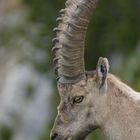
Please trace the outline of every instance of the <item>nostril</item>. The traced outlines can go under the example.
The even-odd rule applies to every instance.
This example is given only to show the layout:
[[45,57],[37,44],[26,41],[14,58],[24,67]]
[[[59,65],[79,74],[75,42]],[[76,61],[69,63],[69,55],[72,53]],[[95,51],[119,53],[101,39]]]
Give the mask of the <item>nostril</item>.
[[57,137],[58,135],[59,134],[56,133],[52,134],[51,139],[51,140],[55,140]]

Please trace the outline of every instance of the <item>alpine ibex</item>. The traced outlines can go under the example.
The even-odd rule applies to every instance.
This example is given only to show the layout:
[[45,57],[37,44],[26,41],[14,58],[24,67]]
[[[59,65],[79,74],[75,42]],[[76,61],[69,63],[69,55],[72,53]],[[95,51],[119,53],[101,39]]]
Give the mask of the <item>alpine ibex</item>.
[[84,61],[84,44],[86,31],[92,11],[95,7],[98,1],[99,0],[67,0],[66,4],[66,8],[60,11],[60,16],[57,20],[59,24],[57,28],[53,29],[56,33],[56,38],[53,39],[54,46],[52,50],[55,54],[54,63],[55,67],[55,71],[58,76],[58,88],[61,99],[60,104],[58,107],[58,114],[56,118],[54,126],[51,133],[51,140],[84,140],[89,133],[98,128],[103,132],[107,140],[140,140],[140,94],[136,92],[128,86],[122,82],[113,75],[109,73],[109,64],[107,59],[100,57],[97,64],[96,70],[92,72],[85,72]]

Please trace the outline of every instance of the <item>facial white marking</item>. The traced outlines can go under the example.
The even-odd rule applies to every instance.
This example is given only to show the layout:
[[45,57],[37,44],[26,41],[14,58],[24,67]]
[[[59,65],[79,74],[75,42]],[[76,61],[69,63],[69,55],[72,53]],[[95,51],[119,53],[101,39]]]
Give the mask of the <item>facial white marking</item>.
[[98,68],[98,74],[99,80],[99,84],[102,84],[102,79],[103,75],[101,71],[101,68]]

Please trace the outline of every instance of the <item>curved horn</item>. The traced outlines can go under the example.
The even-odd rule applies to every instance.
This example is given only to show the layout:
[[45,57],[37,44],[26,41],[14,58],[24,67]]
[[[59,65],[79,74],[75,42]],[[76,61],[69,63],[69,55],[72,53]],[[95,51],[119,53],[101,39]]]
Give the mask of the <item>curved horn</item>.
[[75,83],[80,81],[85,76],[84,55],[84,49],[85,37],[87,28],[92,11],[93,7],[94,9],[98,0],[67,0],[65,9],[60,10],[60,16],[61,17],[57,18],[58,23],[58,27],[54,28],[54,32],[56,32],[56,37],[52,41],[54,45],[53,49],[51,50],[55,53],[55,57],[53,61],[54,63],[54,67],[55,71],[58,76],[60,84],[61,83]]

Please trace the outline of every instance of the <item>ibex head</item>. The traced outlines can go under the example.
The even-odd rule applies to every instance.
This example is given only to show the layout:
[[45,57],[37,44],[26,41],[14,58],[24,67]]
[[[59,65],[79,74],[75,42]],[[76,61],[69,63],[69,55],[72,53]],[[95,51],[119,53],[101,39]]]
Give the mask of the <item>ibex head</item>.
[[74,84],[66,84],[58,83],[58,88],[60,95],[61,99],[60,103],[58,107],[58,113],[52,133],[51,139],[54,140],[81,140],[85,138],[89,133],[99,127],[103,120],[102,116],[105,119],[106,116],[104,111],[106,98],[107,88],[107,84],[106,77],[108,73],[108,62],[106,58],[99,58],[97,69],[96,71],[90,73],[90,72],[86,73],[85,78],[81,80],[81,81]]
[[51,140],[81,140],[85,138],[91,131],[99,127],[102,119],[99,119],[103,116],[98,111],[103,112],[105,117],[105,112],[102,111],[104,107],[103,102],[105,102],[106,95],[107,91],[107,76],[109,68],[108,59],[100,57],[98,61],[97,67],[95,71],[91,73],[89,72],[85,72],[84,61],[84,44],[86,31],[91,13],[91,10],[95,7],[98,0],[68,0],[66,3],[66,8],[60,11],[61,16],[57,20],[59,23],[58,28],[55,28],[56,36],[53,40],[54,45],[53,50],[55,53],[54,63],[55,65],[55,71],[58,76],[58,88],[61,99],[60,104],[58,107],[58,114],[53,128],[51,134]]

